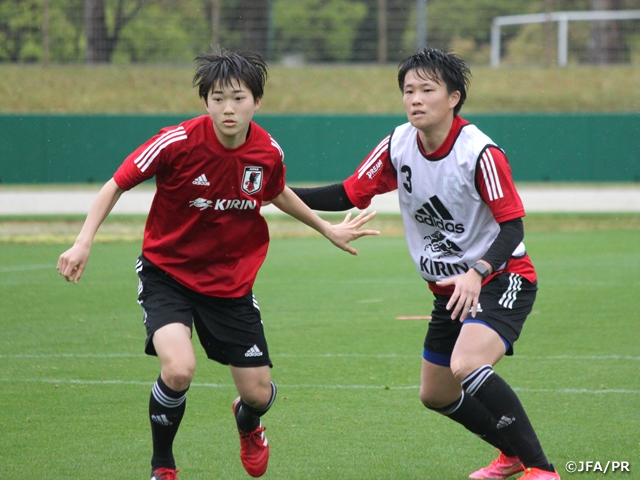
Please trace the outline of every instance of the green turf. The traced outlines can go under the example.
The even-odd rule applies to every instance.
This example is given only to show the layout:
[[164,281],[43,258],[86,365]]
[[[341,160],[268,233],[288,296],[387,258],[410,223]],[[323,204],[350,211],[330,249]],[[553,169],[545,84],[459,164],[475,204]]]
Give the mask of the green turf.
[[[195,112],[205,113],[203,103],[191,85],[194,69],[192,65],[107,65],[103,66],[69,65],[28,65],[0,64],[0,112],[61,113],[138,113],[161,114]],[[472,65],[472,81],[462,113],[547,112],[638,112],[640,104],[640,69],[637,65],[571,66],[566,68],[510,67],[495,69],[485,65]],[[271,68],[261,109],[258,113],[334,113],[403,114],[402,98],[397,83],[397,68],[394,64],[385,66],[371,65],[320,65],[290,68],[275,65]]]
[[[431,295],[413,268],[403,238],[388,236],[358,240],[358,258],[339,251],[320,238],[275,238],[254,290],[261,308],[274,363],[273,377],[279,386],[278,400],[264,420],[273,451],[265,479],[461,479],[493,458],[493,450],[457,425],[423,408],[418,401],[420,357],[427,321],[396,321],[398,315],[424,315],[430,312]],[[144,338],[140,307],[136,303],[137,279],[133,268],[140,243],[96,243],[86,272],[79,285],[67,284],[55,271],[56,258],[66,246],[51,244],[0,244],[0,400],[3,431],[0,440],[0,476],[3,480],[116,478],[133,479],[148,476],[150,437],[146,410],[151,386],[158,373],[157,360],[141,355]],[[518,392],[529,413],[549,456],[565,479],[566,461],[628,461],[635,472],[640,441],[638,370],[639,309],[640,230],[528,232],[526,242],[540,276],[539,296],[513,357],[503,360],[496,368]],[[238,457],[238,442],[230,407],[235,394],[227,368],[206,360],[198,345],[198,367],[175,448],[182,479],[247,479]],[[601,479],[602,473],[582,474],[579,479]]]

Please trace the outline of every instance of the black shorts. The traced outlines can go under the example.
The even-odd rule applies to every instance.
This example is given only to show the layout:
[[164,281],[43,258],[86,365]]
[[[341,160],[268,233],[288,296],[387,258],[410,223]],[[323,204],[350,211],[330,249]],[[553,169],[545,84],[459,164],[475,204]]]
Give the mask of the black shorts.
[[147,333],[145,353],[149,355],[157,355],[152,340],[154,333],[162,327],[172,323],[180,323],[192,329],[194,324],[200,342],[209,358],[222,364],[241,367],[272,366],[270,359],[259,308],[252,292],[238,298],[224,298],[200,294],[182,285],[141,255],[135,267],[139,277],[138,300],[144,311],[144,323]]
[[[531,283],[520,275],[508,273],[502,273],[492,278],[481,290],[476,318],[472,318],[470,311],[465,322],[477,322],[485,324],[496,331],[501,337],[506,347],[506,355],[513,355],[513,345],[518,338],[522,330],[524,322],[531,311],[536,297],[537,287],[537,282]],[[435,295],[434,307],[424,343],[424,358],[432,363],[443,366],[449,366],[450,357],[462,327],[462,322],[451,319],[451,311],[445,308],[451,296],[443,295]]]

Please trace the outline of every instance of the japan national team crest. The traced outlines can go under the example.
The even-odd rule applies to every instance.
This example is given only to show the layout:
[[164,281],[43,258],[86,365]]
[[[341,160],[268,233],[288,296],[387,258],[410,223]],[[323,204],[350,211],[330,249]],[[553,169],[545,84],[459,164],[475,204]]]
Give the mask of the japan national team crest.
[[262,167],[245,167],[243,176],[242,185],[241,187],[244,192],[251,195],[257,192],[261,189],[262,185],[263,170]]

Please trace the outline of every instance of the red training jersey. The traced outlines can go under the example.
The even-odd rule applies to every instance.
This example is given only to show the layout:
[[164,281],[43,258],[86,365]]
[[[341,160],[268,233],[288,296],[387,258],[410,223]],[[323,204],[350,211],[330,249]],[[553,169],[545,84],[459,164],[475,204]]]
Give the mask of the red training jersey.
[[125,191],[155,176],[157,188],[146,224],[142,249],[144,256],[184,286],[203,294],[221,297],[240,297],[250,291],[268,250],[269,236],[267,223],[260,213],[261,204],[278,196],[285,188],[285,169],[282,150],[273,138],[256,123],[251,122],[247,140],[239,147],[231,150],[222,145],[215,134],[211,118],[207,114],[171,127],[166,127],[128,156],[114,175],[114,180]]

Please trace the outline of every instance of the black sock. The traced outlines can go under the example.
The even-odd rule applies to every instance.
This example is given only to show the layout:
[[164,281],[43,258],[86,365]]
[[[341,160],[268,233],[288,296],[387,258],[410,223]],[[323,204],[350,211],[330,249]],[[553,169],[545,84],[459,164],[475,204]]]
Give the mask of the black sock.
[[275,384],[271,381],[271,397],[267,406],[260,410],[254,408],[248,405],[241,399],[239,403],[236,406],[235,412],[238,429],[243,432],[251,432],[260,426],[260,417],[267,413],[267,412],[271,407],[275,399],[277,392]]
[[176,468],[172,450],[173,442],[184,414],[186,406],[186,393],[188,389],[178,392],[170,389],[159,376],[152,389],[149,405],[149,413],[150,417],[153,443],[153,454],[151,462],[152,471],[162,467],[174,469]]
[[486,365],[477,369],[461,383],[467,393],[477,399],[497,420],[496,428],[508,443],[526,468],[533,467],[553,471],[543,451],[537,436],[519,399],[513,390],[499,375],[495,373],[490,365]]
[[465,427],[469,431],[499,450],[505,455],[511,457],[515,456],[515,453],[502,436],[496,426],[497,422],[488,410],[476,399],[469,395],[465,395],[464,390],[460,398],[448,406],[441,408],[432,408],[430,409],[448,417]]

